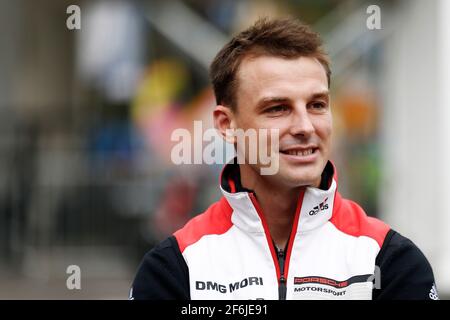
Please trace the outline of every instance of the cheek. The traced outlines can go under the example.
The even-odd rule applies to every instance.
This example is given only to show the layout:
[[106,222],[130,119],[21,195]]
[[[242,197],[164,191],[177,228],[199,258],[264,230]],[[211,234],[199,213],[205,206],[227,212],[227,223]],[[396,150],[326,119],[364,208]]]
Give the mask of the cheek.
[[242,112],[237,116],[235,118],[236,124],[238,128],[245,130],[249,128],[257,128],[259,127],[257,119],[253,116],[249,114]]
[[255,115],[249,115],[247,118],[243,119],[239,122],[239,127],[245,130],[248,129],[268,129],[268,130],[272,129],[276,129],[280,132],[280,136],[282,131],[289,131],[284,129],[288,126],[281,120],[279,119],[269,119]]
[[321,121],[317,122],[316,127],[316,132],[319,137],[325,142],[329,142],[331,138],[333,127],[331,117],[328,119],[324,119]]

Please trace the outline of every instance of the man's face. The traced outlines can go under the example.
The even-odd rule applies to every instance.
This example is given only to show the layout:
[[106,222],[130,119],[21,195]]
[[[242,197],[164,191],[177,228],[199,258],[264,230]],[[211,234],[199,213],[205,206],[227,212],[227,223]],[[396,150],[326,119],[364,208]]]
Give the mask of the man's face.
[[[327,78],[325,70],[317,59],[309,57],[303,57],[292,59],[287,59],[271,56],[261,56],[257,57],[247,57],[243,59],[238,72],[238,86],[236,94],[237,102],[236,110],[233,114],[234,121],[237,127],[246,130],[251,128],[256,129],[279,129],[279,150],[272,150],[279,153],[279,170],[274,176],[268,177],[281,186],[294,187],[309,185],[317,186],[320,184],[321,174],[329,158],[331,145],[332,119],[329,103],[329,95]],[[250,164],[254,170],[259,170],[261,166],[257,164]]]

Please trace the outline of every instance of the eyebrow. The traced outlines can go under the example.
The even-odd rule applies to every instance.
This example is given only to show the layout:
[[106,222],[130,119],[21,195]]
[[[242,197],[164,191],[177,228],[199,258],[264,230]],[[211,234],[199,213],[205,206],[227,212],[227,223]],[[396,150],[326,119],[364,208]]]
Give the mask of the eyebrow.
[[[289,102],[292,100],[290,98],[273,96],[274,97],[265,97],[260,100],[257,104],[257,109],[261,108],[270,103],[284,103]],[[325,91],[315,92],[308,97],[308,100],[312,100],[320,98],[324,98],[329,99],[329,91],[327,90]]]
[[325,98],[329,99],[329,91],[327,90],[325,91],[323,91],[312,94],[309,98],[309,100],[311,100],[319,98]]
[[279,103],[290,101],[290,99],[286,97],[266,97],[262,99],[258,102],[258,105],[263,105],[265,104],[274,102]]

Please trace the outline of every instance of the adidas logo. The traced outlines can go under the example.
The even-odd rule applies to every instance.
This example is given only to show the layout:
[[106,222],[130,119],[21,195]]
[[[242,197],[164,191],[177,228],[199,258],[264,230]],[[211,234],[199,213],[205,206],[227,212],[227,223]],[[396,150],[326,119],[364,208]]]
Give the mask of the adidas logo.
[[311,216],[315,215],[324,210],[328,209],[328,204],[326,203],[328,199],[328,197],[324,199],[324,201],[319,204],[320,205],[314,207],[310,212],[309,210],[309,215]]

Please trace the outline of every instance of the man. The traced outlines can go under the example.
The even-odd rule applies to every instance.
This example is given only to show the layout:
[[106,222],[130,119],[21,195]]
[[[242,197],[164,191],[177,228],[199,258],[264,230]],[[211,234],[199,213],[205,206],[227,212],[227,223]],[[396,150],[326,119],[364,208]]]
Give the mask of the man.
[[[278,149],[270,151],[279,160],[277,173],[269,175],[261,175],[262,163],[237,163],[233,161],[225,166],[220,177],[220,188],[224,196],[204,212],[191,220],[185,226],[145,255],[135,278],[130,295],[130,299],[436,299],[437,295],[432,270],[426,258],[414,244],[381,221],[367,216],[361,207],[337,193],[337,170],[329,160],[331,146],[332,120],[329,94],[330,70],[327,58],[322,50],[320,37],[308,27],[293,19],[261,20],[236,36],[218,53],[211,66],[211,77],[217,101],[213,114],[216,128],[225,140],[235,144],[238,154],[249,151],[249,144],[236,145],[236,136],[229,135],[230,130],[275,129],[278,133]],[[267,138],[268,149],[274,142]]]

